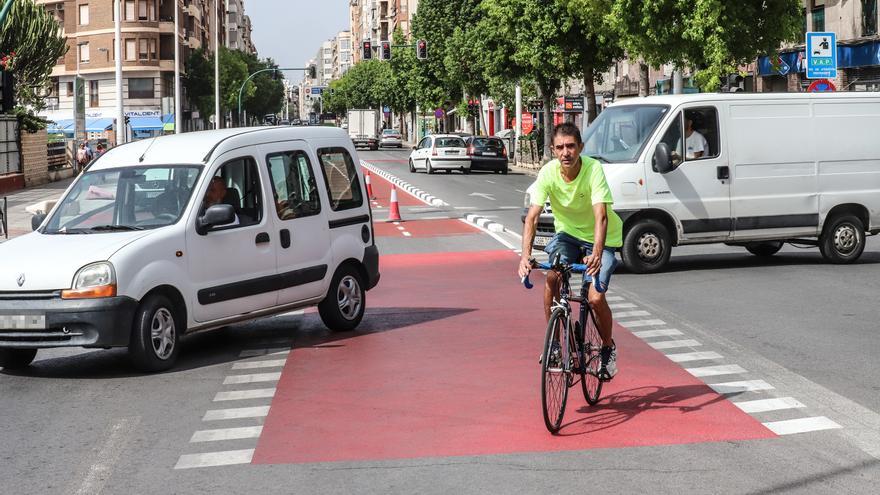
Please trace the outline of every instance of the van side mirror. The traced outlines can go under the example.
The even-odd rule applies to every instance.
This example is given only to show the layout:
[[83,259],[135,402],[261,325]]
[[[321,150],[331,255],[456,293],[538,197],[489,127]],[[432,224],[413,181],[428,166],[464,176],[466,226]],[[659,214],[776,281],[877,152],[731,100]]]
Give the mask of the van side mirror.
[[198,218],[196,224],[196,230],[199,235],[205,235],[209,229],[215,226],[228,224],[235,221],[235,212],[232,205],[224,204],[218,204],[212,206],[207,209],[203,216]]
[[419,149],[418,146],[413,146],[412,149],[415,150]]
[[48,215],[44,213],[39,213],[31,216],[31,226],[33,231],[36,231]]
[[673,164],[669,147],[666,143],[662,142],[657,144],[653,157],[653,161],[652,166],[653,170],[662,174],[665,174],[673,170]]

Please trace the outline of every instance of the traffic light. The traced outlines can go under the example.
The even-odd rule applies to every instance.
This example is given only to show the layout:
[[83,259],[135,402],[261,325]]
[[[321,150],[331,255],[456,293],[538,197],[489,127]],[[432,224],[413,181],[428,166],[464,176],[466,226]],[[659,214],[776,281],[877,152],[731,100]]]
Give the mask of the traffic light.
[[417,40],[417,59],[424,60],[428,58],[427,53],[427,40]]
[[308,73],[309,79],[313,80],[317,79],[317,73],[316,66],[314,65],[310,65],[308,69]]
[[362,55],[362,59],[364,60],[368,60],[372,59],[372,48],[371,41],[363,41],[362,46],[363,51]]
[[383,60],[391,60],[391,43],[387,41],[383,41],[381,44],[381,51],[380,58]]

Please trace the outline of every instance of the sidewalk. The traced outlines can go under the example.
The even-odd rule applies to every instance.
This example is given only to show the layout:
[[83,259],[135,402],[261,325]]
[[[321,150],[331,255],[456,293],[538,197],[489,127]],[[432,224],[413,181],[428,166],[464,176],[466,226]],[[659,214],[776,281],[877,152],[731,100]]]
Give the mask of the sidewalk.
[[[31,219],[32,215],[24,210],[27,206],[47,200],[59,199],[74,178],[68,178],[63,180],[42,185],[37,187],[24,189],[5,195],[7,202],[7,207],[9,239],[31,232]],[[4,242],[7,238],[0,236],[0,243]],[[2,202],[2,196],[0,196],[0,202]]]

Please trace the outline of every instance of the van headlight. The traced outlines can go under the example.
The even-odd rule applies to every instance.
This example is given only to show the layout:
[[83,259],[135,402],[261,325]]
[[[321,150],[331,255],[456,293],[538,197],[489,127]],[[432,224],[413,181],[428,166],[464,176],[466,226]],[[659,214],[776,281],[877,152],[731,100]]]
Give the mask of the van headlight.
[[97,262],[82,267],[76,274],[73,280],[72,288],[67,290],[62,290],[62,299],[68,299],[98,298],[115,296],[117,291],[115,271],[111,263],[107,262]]
[[524,207],[525,209],[529,209],[531,205],[530,198],[530,193],[528,192],[527,191],[524,195]]

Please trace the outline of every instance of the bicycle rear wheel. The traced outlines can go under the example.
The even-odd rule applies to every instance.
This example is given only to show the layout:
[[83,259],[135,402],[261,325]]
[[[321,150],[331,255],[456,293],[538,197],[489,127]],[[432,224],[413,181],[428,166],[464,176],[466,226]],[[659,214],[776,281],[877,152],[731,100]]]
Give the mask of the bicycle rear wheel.
[[588,310],[584,334],[584,349],[585,373],[582,377],[581,381],[583,394],[588,404],[593,405],[597,404],[599,400],[603,383],[598,377],[598,373],[601,363],[600,350],[602,346],[594,314]]
[[553,434],[558,432],[564,415],[568,392],[568,386],[563,355],[562,337],[567,330],[568,319],[564,309],[558,308],[551,315],[546,334],[542,359],[542,401],[543,415],[546,427]]

